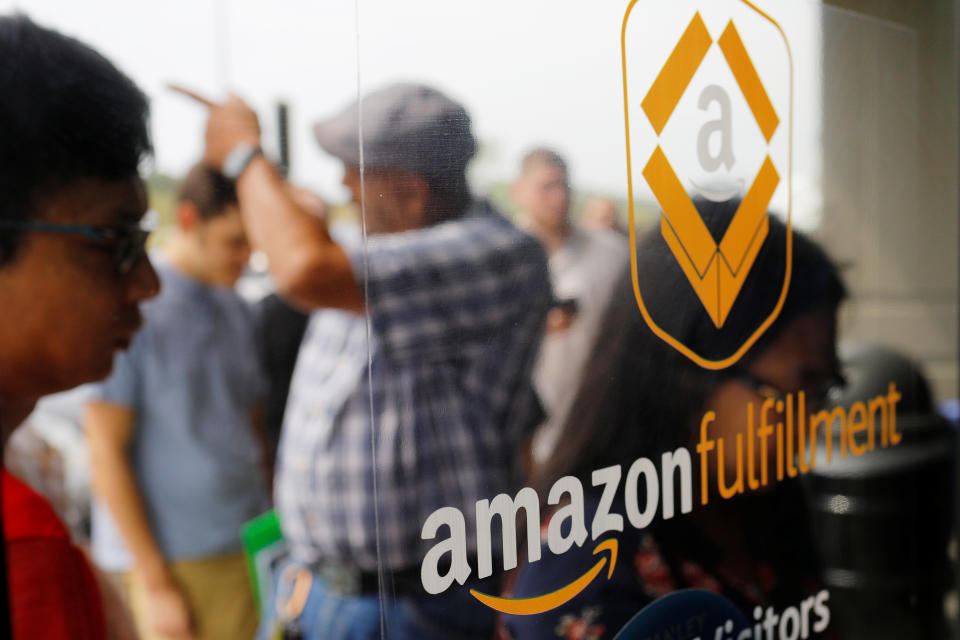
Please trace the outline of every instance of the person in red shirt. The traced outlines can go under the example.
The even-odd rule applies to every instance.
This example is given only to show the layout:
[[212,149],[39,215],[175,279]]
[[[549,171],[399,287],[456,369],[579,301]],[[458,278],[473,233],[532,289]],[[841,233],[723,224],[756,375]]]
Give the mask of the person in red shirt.
[[[143,250],[147,234],[139,224],[148,204],[137,166],[151,148],[146,123],[148,108],[144,94],[107,60],[81,42],[38,26],[22,15],[0,17],[0,189],[0,437],[4,443],[41,396],[102,378],[109,373],[115,352],[127,346],[141,321],[137,303],[156,294],[160,284]],[[0,602],[0,636],[34,640],[85,640],[119,636],[110,626],[109,595],[49,504],[17,479],[3,471],[1,496],[6,576]]]
[[71,543],[68,533],[46,500],[14,476],[4,470],[2,490],[4,531],[6,543],[10,605],[17,637],[44,638],[106,638],[106,624],[100,592],[92,571],[82,552]]

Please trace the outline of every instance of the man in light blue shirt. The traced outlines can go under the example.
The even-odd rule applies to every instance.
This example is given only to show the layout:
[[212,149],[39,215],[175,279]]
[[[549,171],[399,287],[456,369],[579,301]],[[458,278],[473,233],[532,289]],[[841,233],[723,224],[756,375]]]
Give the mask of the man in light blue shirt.
[[112,375],[97,387],[84,419],[91,446],[94,491],[93,548],[96,561],[105,569],[125,572],[133,613],[142,637],[250,638],[255,630],[255,610],[242,556],[239,529],[244,522],[264,511],[268,503],[261,442],[255,430],[255,413],[263,388],[262,372],[255,354],[253,312],[232,289],[250,254],[233,184],[218,173],[198,164],[184,180],[177,208],[178,230],[155,263],[162,285],[161,295],[143,308],[145,324],[126,353],[117,356]]

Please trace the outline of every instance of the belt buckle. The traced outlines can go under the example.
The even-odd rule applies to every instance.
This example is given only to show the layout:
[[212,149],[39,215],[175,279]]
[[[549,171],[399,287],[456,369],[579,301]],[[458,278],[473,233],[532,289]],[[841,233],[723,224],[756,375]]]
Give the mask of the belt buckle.
[[340,565],[323,565],[318,568],[317,573],[329,589],[339,595],[348,597],[359,596],[361,593],[361,575],[359,571]]

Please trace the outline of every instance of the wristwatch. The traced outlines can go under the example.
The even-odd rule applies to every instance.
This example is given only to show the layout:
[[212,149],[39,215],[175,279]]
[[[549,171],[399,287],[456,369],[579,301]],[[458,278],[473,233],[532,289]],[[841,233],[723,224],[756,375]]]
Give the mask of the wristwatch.
[[238,180],[253,159],[258,156],[263,154],[262,150],[259,146],[244,142],[240,143],[233,147],[227,155],[224,161],[221,173],[227,178],[233,181]]

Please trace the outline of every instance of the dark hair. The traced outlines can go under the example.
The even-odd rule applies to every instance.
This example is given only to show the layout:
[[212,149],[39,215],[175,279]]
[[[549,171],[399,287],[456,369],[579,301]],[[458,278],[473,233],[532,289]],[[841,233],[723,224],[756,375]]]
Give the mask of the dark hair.
[[[726,373],[700,367],[653,333],[644,321],[634,296],[632,278],[628,269],[617,286],[599,331],[599,338],[584,368],[583,379],[561,435],[561,444],[537,480],[546,487],[563,475],[587,476],[593,469],[629,462],[642,455],[650,457],[689,444],[690,432],[703,410],[707,397]],[[645,305],[662,327],[700,355],[713,358],[729,355],[755,330],[773,308],[782,290],[788,237],[785,224],[770,215],[768,235],[721,330],[710,319],[657,228],[648,232],[637,242],[637,270]],[[744,365],[757,356],[797,317],[821,307],[836,308],[846,294],[837,270],[821,248],[799,232],[792,231],[792,275],[786,299],[777,318],[743,358]],[[697,207],[714,237],[721,237],[740,203],[696,202]]]
[[465,170],[461,169],[456,169],[444,174],[439,174],[423,177],[427,182],[430,194],[427,213],[427,225],[434,224],[459,217],[466,210],[472,199]]
[[200,219],[207,220],[214,218],[226,212],[227,208],[238,204],[238,200],[235,183],[227,178],[220,172],[202,163],[193,166],[182,181],[178,193],[178,201],[184,201],[192,203],[196,208]]
[[[23,15],[0,17],[0,129],[4,133],[0,146],[0,190],[3,200],[0,216],[1,220],[24,220],[35,216],[38,201],[78,178],[85,177],[120,180],[136,175],[140,160],[152,150],[147,129],[148,104],[145,95],[108,60],[89,47],[72,38],[39,26]],[[0,265],[12,259],[20,241],[20,235],[5,229],[0,236]]]

